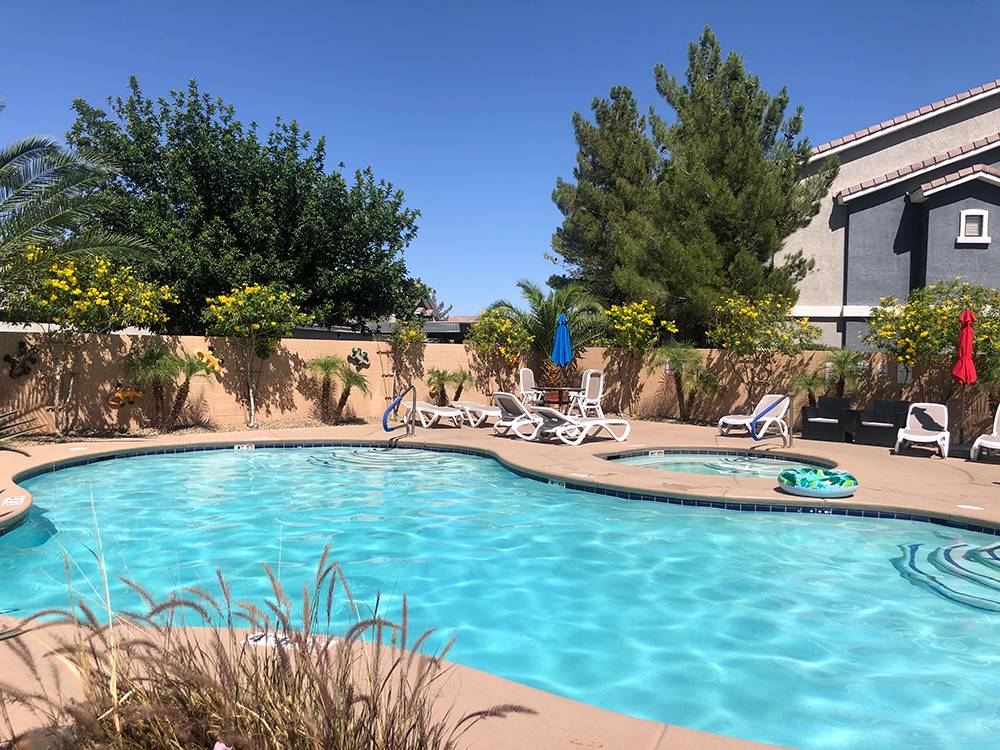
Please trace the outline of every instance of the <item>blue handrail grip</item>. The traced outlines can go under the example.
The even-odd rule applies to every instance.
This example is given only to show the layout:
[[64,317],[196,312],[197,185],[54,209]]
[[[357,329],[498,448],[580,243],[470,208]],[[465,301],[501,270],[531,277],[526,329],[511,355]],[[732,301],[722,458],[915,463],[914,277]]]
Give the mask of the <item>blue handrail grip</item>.
[[398,407],[402,400],[405,394],[405,393],[396,397],[383,414],[382,423],[384,431],[389,432],[394,431],[398,427],[390,427],[388,423],[389,416],[392,411]]
[[749,428],[752,439],[759,442],[763,440],[764,436],[758,436],[756,432],[756,427],[762,417],[778,406],[783,400],[790,399],[790,396],[784,395],[766,408],[752,419]]

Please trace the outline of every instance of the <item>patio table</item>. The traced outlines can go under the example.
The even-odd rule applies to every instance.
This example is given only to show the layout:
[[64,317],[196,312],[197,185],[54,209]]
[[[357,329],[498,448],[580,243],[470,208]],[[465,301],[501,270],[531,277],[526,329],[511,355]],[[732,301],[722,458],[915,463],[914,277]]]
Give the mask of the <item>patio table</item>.
[[561,386],[557,387],[543,386],[538,387],[544,394],[544,403],[548,406],[554,405],[561,411],[565,411],[569,405],[570,401],[570,393],[580,390],[579,386]]

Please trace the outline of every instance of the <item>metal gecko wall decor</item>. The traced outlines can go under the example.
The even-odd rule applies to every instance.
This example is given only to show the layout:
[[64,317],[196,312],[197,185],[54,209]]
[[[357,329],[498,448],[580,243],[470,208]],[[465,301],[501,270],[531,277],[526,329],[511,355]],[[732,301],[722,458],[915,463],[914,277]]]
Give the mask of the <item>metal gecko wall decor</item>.
[[370,366],[369,357],[368,353],[363,350],[359,347],[354,347],[351,354],[347,358],[348,363],[354,366],[359,371]]

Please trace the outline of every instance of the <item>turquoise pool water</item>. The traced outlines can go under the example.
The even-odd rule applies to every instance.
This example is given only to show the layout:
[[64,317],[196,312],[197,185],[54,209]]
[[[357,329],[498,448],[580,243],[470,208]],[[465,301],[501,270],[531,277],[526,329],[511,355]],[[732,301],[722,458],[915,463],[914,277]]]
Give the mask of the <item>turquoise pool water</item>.
[[[264,598],[269,592],[260,564],[268,561],[293,591],[310,577],[323,546],[331,543],[358,597],[370,603],[380,590],[396,606],[403,591],[409,595],[414,630],[435,626],[457,637],[453,659],[553,692],[618,711],[713,732],[814,750],[833,748],[960,748],[1000,746],[1000,614],[971,607],[1000,597],[989,580],[970,579],[963,571],[979,564],[977,578],[987,578],[998,538],[924,523],[839,516],[725,511],[599,496],[517,477],[489,459],[422,451],[311,448],[214,451],[118,459],[41,475],[26,482],[37,502],[27,523],[0,538],[0,608],[22,613],[65,604],[63,549],[73,558],[75,587],[84,593],[96,579],[92,500],[111,572],[135,579],[160,595],[186,584],[212,587],[217,566],[228,574],[238,599]],[[119,607],[139,606],[133,594],[115,581],[112,593]],[[335,468],[316,464],[312,457],[327,458]]]
[[649,453],[623,456],[614,460],[624,464],[687,473],[764,478],[777,478],[782,471],[789,469],[813,468],[817,465],[788,459],[770,457],[765,454],[707,453],[654,451]]

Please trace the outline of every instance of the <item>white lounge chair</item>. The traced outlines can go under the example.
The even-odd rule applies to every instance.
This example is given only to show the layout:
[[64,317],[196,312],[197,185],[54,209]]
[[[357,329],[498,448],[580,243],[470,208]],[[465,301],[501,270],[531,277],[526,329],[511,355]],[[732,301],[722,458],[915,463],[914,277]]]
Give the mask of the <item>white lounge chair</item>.
[[468,424],[473,427],[478,427],[484,424],[491,418],[499,419],[501,416],[501,410],[495,406],[482,404],[470,401],[462,400],[450,402],[450,406],[460,410]]
[[901,448],[906,448],[910,443],[927,444],[936,444],[941,453],[942,458],[947,458],[950,444],[950,433],[948,429],[948,410],[945,405],[936,403],[912,403],[909,408],[907,415],[906,425],[898,430],[894,452],[898,453]]
[[605,417],[601,404],[603,392],[604,377],[601,371],[594,369],[589,369],[583,372],[581,383],[581,391],[570,392],[570,401],[566,414],[572,414],[575,408],[579,413],[581,417],[587,417],[589,412],[599,419]]
[[762,415],[756,426],[757,437],[762,438],[772,426],[787,441],[789,434],[789,426],[785,420],[785,416],[789,407],[790,398],[783,394],[767,394],[760,399],[750,415],[735,414],[722,417],[717,424],[721,435],[728,435],[731,430],[739,428],[749,432],[754,419]]
[[543,419],[529,411],[528,407],[512,394],[505,392],[497,392],[492,395],[493,402],[502,414],[494,425],[494,433],[498,435],[506,435],[513,431],[518,437],[527,440],[532,440],[536,438],[543,423]]
[[[548,407],[534,407],[532,414],[541,417],[543,421],[537,431],[535,439],[555,437],[567,445],[579,445],[589,436],[605,432],[617,442],[624,442],[630,434],[630,423],[624,419],[593,418],[587,417],[581,418],[570,416]],[[613,428],[621,428],[621,432],[617,434]]]
[[544,400],[544,392],[536,387],[535,379],[533,371],[529,368],[521,368],[519,372],[519,387],[521,394],[521,402],[528,404],[541,404]]
[[977,461],[982,451],[991,451],[1000,452],[1000,407],[998,407],[994,419],[991,433],[979,436],[973,443],[970,453],[971,460]]
[[[455,427],[461,427],[463,419],[463,412],[456,408],[439,406],[423,401],[416,401],[416,417],[424,428],[432,428],[442,420],[450,420]],[[407,410],[406,419],[414,418],[410,413],[412,407],[410,403],[404,400],[401,404]]]

